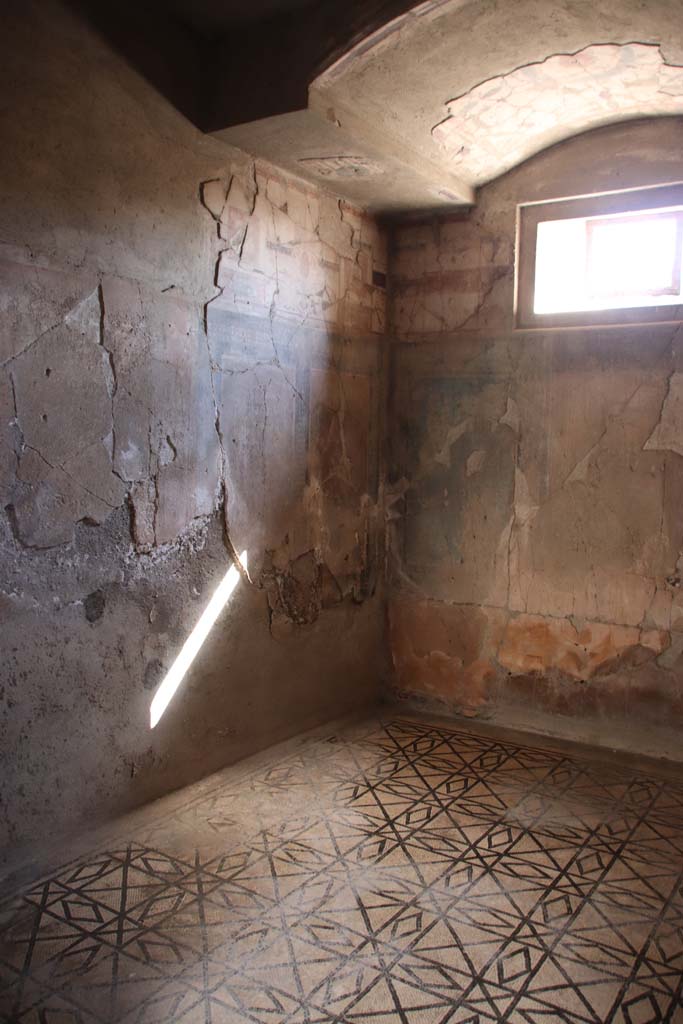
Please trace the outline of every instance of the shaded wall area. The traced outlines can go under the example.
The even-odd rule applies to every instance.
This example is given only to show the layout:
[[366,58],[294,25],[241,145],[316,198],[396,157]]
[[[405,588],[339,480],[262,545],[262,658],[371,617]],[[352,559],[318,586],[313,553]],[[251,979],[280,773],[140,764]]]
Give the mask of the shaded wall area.
[[[101,818],[190,781],[252,751],[373,700],[381,677],[383,615],[377,590],[382,557],[378,444],[386,263],[384,238],[373,222],[335,199],[202,136],[66,9],[55,3],[7,4],[2,15],[2,126],[0,212],[0,538],[2,641],[0,716],[4,762],[0,785],[1,847],[14,847]],[[161,722],[150,732],[150,699],[230,566],[233,551],[247,550],[250,580],[243,577]]]
[[669,118],[603,128],[552,148],[481,190],[476,208],[461,217],[405,225],[395,230],[391,260],[392,297],[391,472],[387,494],[390,535],[390,628],[395,690],[455,711],[582,740],[676,755],[676,728],[683,724],[682,443],[683,330],[669,326],[522,333],[513,330],[515,218],[517,203],[671,181],[679,179],[683,121]]

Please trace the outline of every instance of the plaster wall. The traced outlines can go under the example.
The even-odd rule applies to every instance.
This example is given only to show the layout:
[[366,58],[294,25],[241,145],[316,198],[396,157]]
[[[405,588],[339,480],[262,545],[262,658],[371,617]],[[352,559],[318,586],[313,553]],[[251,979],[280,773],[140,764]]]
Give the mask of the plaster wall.
[[[374,222],[342,202],[200,134],[74,16],[55,2],[4,4],[2,33],[0,137],[0,541],[2,644],[0,695],[3,765],[0,775],[0,846],[7,851],[109,815],[190,781],[244,755],[373,700],[381,676],[383,614],[377,589],[382,551],[378,466],[386,265],[386,242]],[[232,551],[248,551],[250,580],[242,579],[158,727],[150,732],[149,708],[152,695],[229,567]]]
[[599,129],[554,147],[480,190],[476,209],[455,218],[405,224],[394,231],[391,258],[391,467],[387,498],[390,535],[390,634],[396,691],[456,711],[571,738],[680,757],[677,729],[683,724],[682,457],[683,331],[672,325],[527,333],[513,330],[515,220],[517,203],[679,180],[683,120],[668,118]]

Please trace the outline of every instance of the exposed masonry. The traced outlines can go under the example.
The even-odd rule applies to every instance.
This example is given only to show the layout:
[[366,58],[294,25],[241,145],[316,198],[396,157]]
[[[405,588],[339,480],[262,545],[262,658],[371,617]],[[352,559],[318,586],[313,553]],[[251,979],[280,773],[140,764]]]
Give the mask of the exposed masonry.
[[432,135],[446,151],[453,170],[479,185],[490,178],[493,167],[498,175],[552,144],[595,126],[623,119],[652,115],[679,114],[683,112],[683,67],[667,60],[660,46],[638,42],[619,44],[606,42],[590,45],[573,53],[556,53],[541,61],[522,65],[505,74],[486,79],[459,96],[446,101],[447,116],[431,129]]

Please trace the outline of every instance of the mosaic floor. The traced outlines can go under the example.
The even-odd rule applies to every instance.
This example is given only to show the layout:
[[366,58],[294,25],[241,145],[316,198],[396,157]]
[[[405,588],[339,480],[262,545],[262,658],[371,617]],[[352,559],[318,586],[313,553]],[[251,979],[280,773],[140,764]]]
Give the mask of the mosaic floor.
[[355,724],[228,770],[175,799],[173,813],[139,818],[104,849],[79,858],[14,897],[0,944],[0,1003],[4,1021],[50,1024],[79,1022],[313,1024],[344,1022],[447,1024],[683,1021],[683,784],[465,732],[418,719],[400,718]]

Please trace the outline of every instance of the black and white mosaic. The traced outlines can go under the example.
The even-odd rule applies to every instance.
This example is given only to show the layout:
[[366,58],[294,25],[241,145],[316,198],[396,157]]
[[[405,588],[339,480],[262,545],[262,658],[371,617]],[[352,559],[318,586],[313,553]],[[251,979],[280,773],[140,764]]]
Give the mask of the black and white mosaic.
[[331,1024],[368,1021],[378,1024],[583,1024],[683,1022],[683,784],[422,721],[402,718],[350,727],[246,773],[227,768],[212,791],[194,800],[192,787],[173,819],[138,828],[104,851],[79,859],[14,897],[15,913],[0,942],[0,1004],[5,1022],[52,1024],[103,1022],[210,1024]]

